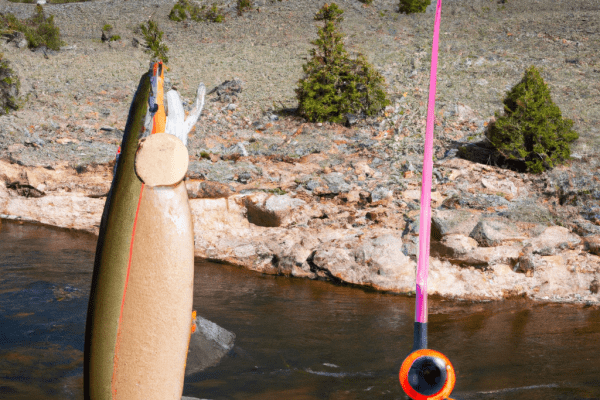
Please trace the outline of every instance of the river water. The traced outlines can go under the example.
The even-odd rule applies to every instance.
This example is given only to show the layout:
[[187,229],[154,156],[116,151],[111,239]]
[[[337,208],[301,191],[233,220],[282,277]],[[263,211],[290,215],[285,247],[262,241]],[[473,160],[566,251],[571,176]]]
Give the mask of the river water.
[[[230,266],[196,262],[194,306],[198,313],[236,334],[235,348],[217,366],[187,378],[184,395],[210,399],[278,399],[292,400],[325,399],[405,399],[397,379],[400,364],[412,346],[414,298],[379,293],[325,282],[267,276]],[[600,399],[600,308],[568,305],[536,304],[522,300],[486,303],[460,302],[430,299],[429,344],[449,357],[458,374],[453,399]],[[39,226],[3,221],[0,230],[0,400],[68,400],[81,398],[84,327],[96,239],[91,235]]]

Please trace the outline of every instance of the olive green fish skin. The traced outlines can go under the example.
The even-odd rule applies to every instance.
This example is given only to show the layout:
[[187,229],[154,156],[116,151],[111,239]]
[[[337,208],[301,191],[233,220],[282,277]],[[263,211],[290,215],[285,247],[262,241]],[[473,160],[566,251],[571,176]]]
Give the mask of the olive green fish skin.
[[84,357],[84,398],[92,400],[112,400],[112,381],[116,341],[123,294],[125,286],[133,231],[142,184],[134,170],[134,162],[139,138],[143,130],[150,90],[150,77],[147,72],[142,77],[131,105],[122,143],[120,156],[102,218],[96,252],[86,326]]

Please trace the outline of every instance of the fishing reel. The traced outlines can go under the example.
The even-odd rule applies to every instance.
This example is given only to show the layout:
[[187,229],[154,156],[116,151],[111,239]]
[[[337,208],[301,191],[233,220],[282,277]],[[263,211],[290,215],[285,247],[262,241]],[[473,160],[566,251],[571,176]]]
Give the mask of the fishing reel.
[[454,387],[456,379],[454,369],[448,358],[441,353],[437,351],[429,349],[420,349],[413,352],[406,358],[402,364],[399,375],[399,379],[402,387],[406,394],[413,400],[443,400],[448,398]]

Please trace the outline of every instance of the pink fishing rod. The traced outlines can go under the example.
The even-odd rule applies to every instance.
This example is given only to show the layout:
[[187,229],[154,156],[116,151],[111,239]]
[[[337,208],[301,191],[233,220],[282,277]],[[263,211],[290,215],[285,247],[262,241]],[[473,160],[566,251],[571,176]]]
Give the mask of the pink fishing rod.
[[419,233],[419,252],[416,279],[416,302],[414,332],[414,344],[412,352],[404,361],[401,367],[399,376],[400,382],[405,392],[414,400],[438,400],[447,399],[454,387],[455,374],[449,359],[439,352],[427,348],[427,323],[428,319],[427,304],[427,286],[430,246],[431,218],[431,194],[433,159],[433,140],[435,116],[435,102],[438,56],[438,48],[442,0],[438,0],[436,9],[434,27],[431,62],[428,106],[426,126],[422,180],[420,220]]

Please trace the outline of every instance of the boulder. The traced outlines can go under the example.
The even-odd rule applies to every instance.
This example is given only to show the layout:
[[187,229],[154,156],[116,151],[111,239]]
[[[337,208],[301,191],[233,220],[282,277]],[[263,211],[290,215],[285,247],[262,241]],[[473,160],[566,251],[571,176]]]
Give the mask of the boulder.
[[334,280],[373,287],[377,289],[398,292],[408,292],[414,289],[415,269],[415,262],[402,252],[402,239],[395,233],[386,233],[381,231],[377,233],[371,232],[367,237],[352,235],[331,241],[324,241],[315,251],[310,261],[317,274]]
[[581,243],[581,239],[576,235],[572,234],[567,228],[558,226],[551,226],[546,228],[542,234],[534,238],[524,242],[527,245],[531,245],[531,251],[535,254],[539,254],[543,256],[547,256],[555,254],[557,250],[561,250],[572,249]]
[[297,208],[306,204],[304,200],[297,198],[293,198],[288,195],[270,195],[266,193],[256,193],[246,197],[244,203],[247,209],[248,221],[257,226],[270,227],[278,227],[289,223],[292,211]]
[[522,234],[515,229],[514,225],[509,224],[501,220],[493,219],[485,219],[480,221],[479,221],[469,235],[469,236],[477,241],[480,246],[488,247],[501,245],[516,241],[521,241],[527,239]]
[[441,239],[442,236],[453,234],[461,234],[467,236],[470,234],[477,224],[480,218],[480,214],[464,210],[434,210],[432,217],[432,223],[431,228],[433,237]]
[[443,237],[441,241],[431,241],[431,255],[436,257],[449,258],[460,258],[479,246],[476,240],[467,236],[459,234],[451,234]]
[[202,317],[198,316],[195,321],[196,329],[191,335],[186,365],[185,375],[187,376],[204,370],[207,368],[217,365],[224,356],[233,348],[235,339],[235,334]]
[[457,260],[460,263],[482,266],[488,266],[501,263],[504,264],[514,264],[521,255],[521,246],[516,246],[502,245],[504,246],[484,247],[478,247],[465,254]]

